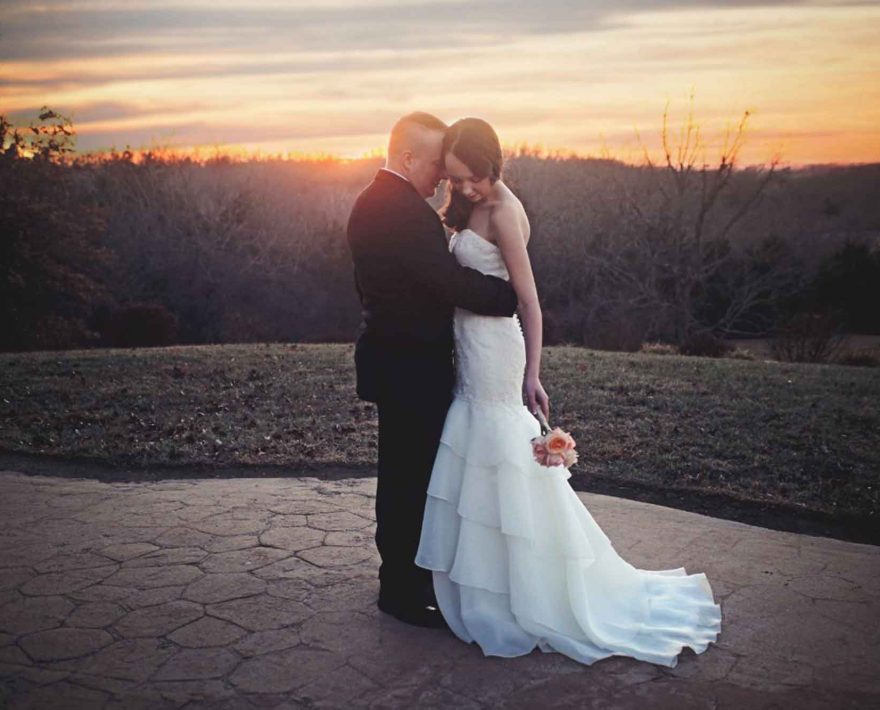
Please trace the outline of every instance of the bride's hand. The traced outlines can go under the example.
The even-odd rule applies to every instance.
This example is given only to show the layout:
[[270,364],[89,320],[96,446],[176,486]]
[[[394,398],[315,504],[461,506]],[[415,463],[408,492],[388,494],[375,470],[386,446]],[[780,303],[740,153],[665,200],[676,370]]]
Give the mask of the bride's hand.
[[545,417],[549,421],[549,398],[540,382],[538,377],[526,378],[524,387],[528,403],[529,411],[535,414],[540,407]]

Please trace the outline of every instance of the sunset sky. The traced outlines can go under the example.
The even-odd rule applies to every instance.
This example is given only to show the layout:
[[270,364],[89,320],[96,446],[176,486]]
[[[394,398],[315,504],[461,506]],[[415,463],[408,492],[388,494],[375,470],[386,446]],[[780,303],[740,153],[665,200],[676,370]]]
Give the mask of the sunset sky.
[[353,157],[383,149],[388,129],[400,114],[420,108],[450,121],[469,114],[490,120],[508,146],[522,144],[637,160],[637,131],[653,151],[667,101],[673,126],[682,122],[694,93],[694,113],[707,138],[706,161],[714,161],[725,126],[735,125],[745,110],[752,111],[742,164],[765,162],[778,153],[785,164],[880,162],[880,2],[764,2],[744,0],[326,0],[0,0],[0,113],[27,123],[44,104],[73,118],[80,152],[116,147],[239,147],[264,153],[321,152]]

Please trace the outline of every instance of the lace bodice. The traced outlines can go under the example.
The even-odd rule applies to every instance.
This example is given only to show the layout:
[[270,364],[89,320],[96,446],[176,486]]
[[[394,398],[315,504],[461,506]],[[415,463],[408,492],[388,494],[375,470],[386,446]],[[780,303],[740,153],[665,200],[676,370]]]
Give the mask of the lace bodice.
[[[507,317],[482,316],[456,307],[454,323],[456,378],[455,395],[473,400],[522,406],[522,385],[525,366],[525,346],[522,330],[517,316]],[[454,233],[448,246],[459,263],[486,274],[509,280],[509,276],[500,248],[488,241],[472,230],[467,229]]]
[[499,247],[485,239],[471,229],[465,229],[452,235],[450,240],[449,247],[460,264],[477,270],[486,274],[509,280],[509,275]]

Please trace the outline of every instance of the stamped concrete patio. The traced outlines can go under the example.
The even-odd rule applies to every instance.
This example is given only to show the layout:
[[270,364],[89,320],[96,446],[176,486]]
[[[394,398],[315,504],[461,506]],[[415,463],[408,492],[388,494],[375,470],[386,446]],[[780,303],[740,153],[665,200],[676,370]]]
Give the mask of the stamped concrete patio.
[[699,657],[686,648],[674,670],[616,656],[586,667],[559,655],[539,652],[516,659],[484,658],[477,646],[463,644],[449,632],[409,627],[376,610],[377,558],[373,542],[375,478],[324,482],[313,478],[202,480],[124,483],[27,475],[6,471],[0,479],[0,708],[292,708],[296,707],[453,708],[851,708],[880,706],[880,548],[758,528],[663,507],[593,494],[579,494],[622,555],[636,566],[654,569],[684,566],[689,573],[706,571],[723,611],[720,641]]

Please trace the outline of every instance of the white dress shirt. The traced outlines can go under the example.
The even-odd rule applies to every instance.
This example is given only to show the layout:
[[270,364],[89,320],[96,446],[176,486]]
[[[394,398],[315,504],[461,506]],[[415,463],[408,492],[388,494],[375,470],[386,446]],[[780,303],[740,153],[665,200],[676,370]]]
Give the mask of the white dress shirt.
[[411,182],[408,178],[401,174],[389,168],[385,167],[381,167],[380,169],[391,173],[398,176],[399,177],[408,182]]

